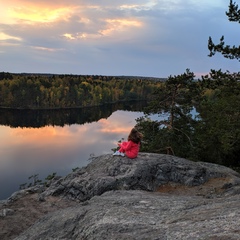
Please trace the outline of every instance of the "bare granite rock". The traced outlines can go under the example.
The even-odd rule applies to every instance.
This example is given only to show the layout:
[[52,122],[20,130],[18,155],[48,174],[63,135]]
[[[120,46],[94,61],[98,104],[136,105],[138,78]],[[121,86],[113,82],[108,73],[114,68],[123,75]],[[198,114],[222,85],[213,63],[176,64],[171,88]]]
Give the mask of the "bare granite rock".
[[39,221],[16,240],[28,240],[59,239],[63,240],[68,239],[77,239],[100,240],[104,239],[115,240],[152,240],[194,240],[199,239],[203,240],[224,239],[229,240],[240,239],[240,230],[239,226],[240,214],[240,196],[238,195],[225,198],[205,199],[201,197],[180,195],[174,195],[136,190],[119,190],[107,192],[100,196],[94,197],[89,201],[74,207],[65,209],[46,216]]
[[130,159],[125,157],[113,156],[109,154],[100,156],[96,158],[87,166],[56,181],[47,189],[41,194],[42,199],[46,196],[61,196],[69,199],[83,201],[90,199],[94,196],[99,195],[107,191],[116,190],[136,190],[155,191],[161,186],[167,183],[171,182],[187,186],[197,186],[203,184],[213,178],[229,177],[231,180],[228,184],[231,186],[240,185],[240,175],[234,171],[221,165],[201,162],[193,162],[182,158],[178,158],[170,155],[147,153],[140,153],[137,159]]
[[240,239],[240,174],[221,165],[199,162],[194,162],[172,156],[148,153],[140,153],[138,157],[134,160],[108,154],[94,158],[89,165],[62,178],[58,178],[51,182],[49,187],[38,186],[14,193],[10,198],[0,203],[0,240],[50,239],[54,240],[87,239],[114,239],[167,239],[202,239],[210,240],[219,239]]

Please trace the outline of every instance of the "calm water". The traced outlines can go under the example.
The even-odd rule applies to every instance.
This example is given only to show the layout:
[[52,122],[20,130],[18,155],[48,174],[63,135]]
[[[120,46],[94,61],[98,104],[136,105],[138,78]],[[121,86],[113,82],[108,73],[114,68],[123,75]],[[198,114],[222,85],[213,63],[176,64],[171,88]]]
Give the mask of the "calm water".
[[[108,112],[107,116],[102,117],[103,113],[96,113],[101,110],[91,109],[95,114],[95,118],[88,120],[90,116],[84,120],[74,117],[70,117],[71,113],[66,114],[68,121],[57,118],[54,123],[49,124],[50,118],[45,117],[38,113],[34,112],[21,114],[24,116],[18,116],[18,121],[14,120],[16,114],[12,117],[7,116],[7,114],[2,114],[0,121],[0,139],[1,137],[0,151],[1,155],[0,160],[0,200],[8,198],[11,194],[19,189],[20,184],[29,183],[28,177],[34,174],[39,174],[39,179],[43,180],[50,174],[55,172],[62,177],[71,172],[73,168],[85,166],[89,163],[89,159],[91,155],[97,156],[108,153],[112,153],[111,149],[117,146],[117,141],[122,138],[126,139],[131,129],[136,123],[135,119],[143,115],[142,111],[137,111],[115,110]],[[84,117],[86,113],[79,114]],[[58,116],[55,112],[53,116]],[[32,123],[28,121],[30,118]]]

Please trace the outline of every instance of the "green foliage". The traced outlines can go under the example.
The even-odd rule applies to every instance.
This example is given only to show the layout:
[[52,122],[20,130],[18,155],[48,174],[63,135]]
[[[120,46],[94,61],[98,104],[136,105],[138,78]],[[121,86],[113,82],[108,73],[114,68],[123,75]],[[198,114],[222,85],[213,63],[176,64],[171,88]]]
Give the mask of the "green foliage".
[[234,4],[232,0],[230,0],[229,9],[228,13],[227,11],[226,14],[228,17],[229,21],[239,22],[240,24],[240,9],[239,11],[238,6],[234,1]]
[[15,108],[47,109],[56,108],[70,108],[94,106],[98,106],[107,103],[113,103],[121,101],[138,100],[148,100],[154,90],[160,83],[159,81],[155,81],[146,78],[116,77],[88,76],[70,75],[46,75],[8,74],[2,73],[0,76],[0,107]]
[[[214,44],[211,37],[209,37],[208,44],[208,48],[210,52],[209,55],[211,58],[217,52],[219,52],[226,58],[239,60],[240,58],[240,46],[234,46],[236,45],[230,46],[231,45],[226,45],[224,40],[224,36],[223,35],[220,39],[220,43],[216,44]],[[237,22],[240,23],[240,11],[237,4],[231,0],[230,0],[229,9],[229,11],[225,13],[228,17],[229,21]]]
[[32,175],[28,178],[31,182],[26,186],[29,187],[35,186],[42,183],[42,182],[43,181],[38,179],[39,175],[37,174],[33,174],[35,175]]
[[198,109],[201,119],[198,124],[196,130],[196,134],[198,138],[197,153],[198,159],[213,162],[219,163],[230,166],[234,165],[235,166],[239,164],[240,136],[240,81],[240,75],[238,74],[223,73],[220,71],[212,71],[210,76],[204,79],[201,84],[206,86],[204,87],[213,92],[212,96],[203,95],[200,103]]
[[[220,70],[218,71],[211,70],[210,76],[206,76],[203,80],[202,84],[212,91],[212,98],[207,97],[206,93],[200,105],[200,109],[203,121],[202,121],[197,130],[200,139],[202,144],[199,144],[198,155],[200,159],[204,158],[208,161],[212,161],[226,165],[235,167],[240,165],[239,159],[240,149],[240,91],[240,74],[236,73],[230,74],[229,72],[223,73]],[[225,58],[240,60],[240,46],[235,46],[226,45],[224,41],[224,35],[220,39],[220,43],[215,45],[209,36],[208,48],[210,51],[209,57],[213,56],[216,52],[220,52]],[[231,0],[230,1],[227,14],[229,21],[240,23],[240,11],[238,5]],[[211,154],[204,156],[201,154],[204,150]],[[205,134],[201,134],[204,129]],[[204,142],[204,137],[205,139],[205,145]]]
[[[170,76],[165,83],[160,86],[155,92],[153,100],[150,103],[145,112],[146,116],[137,120],[137,125],[144,136],[144,140],[142,144],[142,151],[165,153],[169,153],[188,158],[191,158],[191,154],[194,148],[193,132],[195,121],[192,116],[193,104],[194,100],[196,97],[197,87],[197,83],[194,79],[194,74],[187,69],[185,73],[174,77]],[[159,120],[152,121],[150,115],[155,114],[159,115]]]
[[29,176],[28,179],[29,180],[31,181],[27,183],[20,184],[19,189],[24,189],[35,186],[41,184],[42,184],[42,180],[40,180],[38,179],[39,175],[40,174],[36,174]]
[[53,173],[48,175],[45,179],[46,181],[50,181],[51,180],[56,176],[56,172]]
[[57,173],[55,172],[53,173],[48,175],[45,179],[44,183],[45,187],[49,187],[49,184],[51,181],[52,180],[55,178]]
[[[231,74],[228,72],[224,73],[220,71],[211,70],[209,75],[202,77],[202,80],[195,81],[191,78],[191,74],[185,74],[169,78],[166,82],[156,93],[157,95],[147,108],[146,115],[147,116],[137,119],[137,126],[145,136],[141,146],[141,151],[164,153],[171,154],[197,161],[204,161],[217,163],[233,167],[239,167],[240,143],[240,74]],[[159,120],[151,120],[151,113],[158,114]],[[184,81],[184,85],[181,89],[179,83],[184,80],[184,75],[189,81]],[[197,116],[192,116],[193,105],[197,110]]]

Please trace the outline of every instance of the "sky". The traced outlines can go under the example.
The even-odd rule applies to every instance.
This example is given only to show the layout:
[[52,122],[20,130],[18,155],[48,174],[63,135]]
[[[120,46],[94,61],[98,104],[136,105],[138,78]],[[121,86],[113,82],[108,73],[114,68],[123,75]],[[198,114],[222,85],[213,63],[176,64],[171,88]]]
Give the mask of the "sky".
[[[50,1],[42,0],[9,0],[0,2],[0,72],[23,73],[42,73],[65,74],[123,76],[167,77],[184,73],[189,68],[197,77],[207,74],[211,69],[235,72],[239,72],[240,63],[236,60],[226,59],[219,54],[212,57],[208,57],[209,52],[207,46],[209,36],[212,36],[213,42],[218,43],[221,36],[224,35],[227,44],[239,46],[240,40],[240,27],[238,23],[229,22],[225,13],[228,9],[229,0],[114,0],[54,0]],[[239,0],[235,1],[240,4]]]

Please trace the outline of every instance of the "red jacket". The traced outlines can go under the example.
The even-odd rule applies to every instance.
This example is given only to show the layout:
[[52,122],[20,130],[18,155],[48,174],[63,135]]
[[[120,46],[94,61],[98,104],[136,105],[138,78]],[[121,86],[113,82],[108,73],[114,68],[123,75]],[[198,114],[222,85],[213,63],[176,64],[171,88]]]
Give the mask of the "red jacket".
[[119,151],[121,152],[125,152],[126,156],[130,158],[136,158],[138,154],[140,147],[140,143],[135,143],[130,140],[131,141],[123,142],[121,143]]

